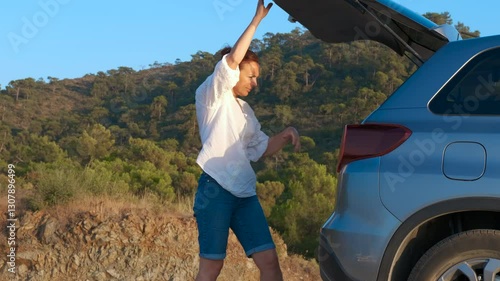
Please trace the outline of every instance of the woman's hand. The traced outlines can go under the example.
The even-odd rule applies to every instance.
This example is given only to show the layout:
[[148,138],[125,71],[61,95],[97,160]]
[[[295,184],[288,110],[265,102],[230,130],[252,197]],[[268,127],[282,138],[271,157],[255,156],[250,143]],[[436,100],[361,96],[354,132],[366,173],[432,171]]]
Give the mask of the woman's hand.
[[269,3],[266,8],[264,5],[264,0],[258,0],[258,3],[256,11],[255,16],[259,21],[266,17],[269,12],[269,11],[273,5],[273,3]]
[[270,138],[269,139],[267,148],[263,155],[264,156],[269,156],[273,155],[282,149],[286,144],[291,143],[294,147],[294,151],[299,153],[301,146],[300,141],[300,137],[297,130],[293,127],[288,127],[276,135]]
[[255,15],[249,25],[237,41],[229,54],[227,58],[227,63],[231,69],[236,69],[243,59],[250,45],[256,30],[262,19],[267,16],[273,4],[269,3],[266,8],[264,5],[264,0],[258,0],[258,3]]
[[294,146],[294,150],[295,152],[299,152],[301,147],[300,141],[300,137],[298,131],[293,127],[289,127],[285,129],[287,136],[290,140],[291,144]]

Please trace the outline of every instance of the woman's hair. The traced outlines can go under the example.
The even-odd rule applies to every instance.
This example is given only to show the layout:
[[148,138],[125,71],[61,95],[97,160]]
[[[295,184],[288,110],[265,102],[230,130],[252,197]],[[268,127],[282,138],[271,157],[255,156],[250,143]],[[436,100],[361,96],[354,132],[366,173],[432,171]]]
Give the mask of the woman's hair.
[[[253,62],[259,63],[259,59],[257,55],[252,51],[248,49],[241,63],[246,62],[255,61]],[[232,48],[230,47],[226,47],[221,50],[221,56],[223,56],[229,53],[231,53],[230,52]]]

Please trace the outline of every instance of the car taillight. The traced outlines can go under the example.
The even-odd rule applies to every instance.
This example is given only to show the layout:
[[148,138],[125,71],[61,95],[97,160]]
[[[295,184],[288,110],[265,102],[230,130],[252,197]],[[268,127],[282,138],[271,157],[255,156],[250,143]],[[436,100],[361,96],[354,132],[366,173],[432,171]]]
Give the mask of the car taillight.
[[359,124],[357,125],[346,125],[344,129],[341,145],[337,170],[338,173],[343,167],[349,163],[357,160],[375,157],[384,155],[392,151],[409,138],[412,132],[407,128],[401,125],[385,124]]

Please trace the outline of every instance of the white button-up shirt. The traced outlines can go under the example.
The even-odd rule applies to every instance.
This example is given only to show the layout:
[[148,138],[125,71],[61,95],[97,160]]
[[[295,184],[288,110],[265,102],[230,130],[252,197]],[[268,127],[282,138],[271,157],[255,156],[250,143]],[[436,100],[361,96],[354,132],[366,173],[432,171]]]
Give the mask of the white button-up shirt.
[[216,65],[214,71],[196,90],[196,110],[201,140],[203,146],[197,158],[198,165],[224,188],[237,197],[248,197],[256,195],[256,176],[250,164],[250,160],[257,161],[267,149],[269,137],[261,130],[261,126],[250,106],[243,100],[235,98],[232,90],[239,79],[239,67],[235,70],[229,68],[225,56]]

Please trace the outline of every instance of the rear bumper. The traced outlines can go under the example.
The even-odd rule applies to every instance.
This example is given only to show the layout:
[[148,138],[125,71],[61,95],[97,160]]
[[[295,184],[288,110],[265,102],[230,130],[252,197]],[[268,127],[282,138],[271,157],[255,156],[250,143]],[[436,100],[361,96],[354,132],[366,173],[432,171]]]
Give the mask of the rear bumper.
[[354,281],[354,279],[349,278],[341,267],[335,254],[327,242],[325,237],[321,235],[320,238],[320,245],[318,251],[318,259],[320,267],[320,271],[321,277],[323,281]]
[[389,241],[400,222],[384,209],[373,210],[372,213],[377,213],[384,216],[378,217],[378,225],[373,224],[373,216],[367,218],[365,222],[361,217],[354,218],[346,213],[342,215],[334,214],[321,230],[320,235],[320,243],[318,251],[318,258],[321,276],[324,281],[376,281],[378,275],[383,257]]

